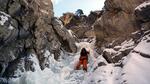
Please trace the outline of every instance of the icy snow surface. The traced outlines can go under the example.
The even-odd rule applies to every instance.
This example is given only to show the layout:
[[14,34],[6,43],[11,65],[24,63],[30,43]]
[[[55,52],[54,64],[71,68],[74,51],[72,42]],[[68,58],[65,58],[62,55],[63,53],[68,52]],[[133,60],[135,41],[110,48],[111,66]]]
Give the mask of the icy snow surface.
[[[38,60],[36,57],[36,55],[32,54],[30,55],[31,61],[32,59],[34,63],[34,67],[36,68],[36,71],[34,72],[29,71],[29,72],[22,73],[22,76],[19,78],[13,78],[9,79],[9,82],[12,84],[88,84],[89,80],[90,82],[91,77],[93,77],[92,72],[93,72],[95,67],[97,66],[97,62],[103,62],[107,63],[102,56],[99,56],[98,61],[96,59],[94,55],[99,55],[93,50],[94,48],[94,43],[81,42],[76,44],[77,45],[79,49],[78,51],[79,51],[84,47],[90,52],[89,59],[88,71],[87,73],[82,70],[74,70],[74,68],[76,65],[80,56],[80,52],[74,54],[65,52],[59,62],[55,60],[54,59],[54,55],[47,51],[45,53],[45,57],[47,57],[49,56],[50,63],[50,67],[45,69],[42,71],[40,68]],[[76,56],[73,56],[74,55]]]
[[148,35],[146,36],[142,39],[142,40],[134,50],[142,53],[150,55],[150,42],[147,41],[150,41],[150,36]]
[[[49,57],[50,65],[50,67],[45,69],[42,71],[40,68],[39,63],[35,55],[33,54],[30,55],[31,58],[34,62],[34,66],[36,69],[36,71],[34,72],[26,72],[21,74],[23,75],[19,78],[8,79],[11,84],[149,84],[150,82],[150,70],[149,63],[150,65],[150,60],[149,58],[145,58],[138,53],[136,53],[139,52],[142,53],[150,55],[150,53],[147,51],[150,51],[150,43],[146,42],[150,39],[148,35],[143,38],[143,40],[133,49],[138,52],[136,52],[131,52],[128,56],[124,58],[123,64],[125,64],[125,66],[123,68],[115,66],[115,64],[108,64],[103,57],[95,52],[94,47],[94,41],[93,43],[83,42],[75,44],[78,46],[78,52],[76,53],[72,53],[62,52],[62,55],[59,61],[54,60],[54,56],[48,51],[45,52],[45,57]],[[90,53],[89,57],[88,72],[84,72],[83,70],[74,70],[74,68],[78,61],[79,55],[80,57],[80,52],[79,52],[84,46]],[[130,41],[122,43],[122,45],[121,47],[124,48],[123,46],[128,46],[125,44],[128,44],[132,46],[133,43],[131,39]],[[99,66],[97,65],[102,62],[106,64],[107,65]],[[115,51],[111,50],[109,51],[113,51],[114,52]]]
[[[126,81],[127,84],[150,84],[150,66],[149,68],[150,62],[150,40],[150,35],[146,35],[142,40],[134,49],[134,51],[137,51],[135,52],[131,52],[128,57],[129,58],[127,62],[124,67],[123,72],[124,73],[125,73],[123,77]],[[146,54],[148,57],[149,55],[149,57],[148,58],[141,56],[144,54]],[[141,52],[142,54],[140,54]]]

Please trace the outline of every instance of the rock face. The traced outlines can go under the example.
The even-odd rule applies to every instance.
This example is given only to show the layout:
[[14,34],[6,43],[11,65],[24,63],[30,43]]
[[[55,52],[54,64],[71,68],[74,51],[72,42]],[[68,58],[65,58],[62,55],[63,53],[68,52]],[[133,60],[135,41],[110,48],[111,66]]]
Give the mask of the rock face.
[[66,28],[72,30],[79,39],[90,37],[94,37],[95,36],[93,30],[92,25],[101,15],[103,11],[92,11],[89,15],[89,16],[82,15],[80,16],[76,16],[75,14],[71,13],[64,13],[64,14],[61,18],[62,22],[63,21]]
[[[93,26],[94,26],[95,36],[96,34],[96,41],[97,39],[96,45],[98,48],[99,49],[98,52],[100,53],[104,52],[103,51],[102,47],[113,48],[118,45],[119,45],[126,40],[129,41],[131,39],[133,39],[135,43],[136,45],[136,43],[140,37],[142,33],[141,32],[134,34],[133,33],[133,32],[140,31],[141,29],[138,22],[136,18],[135,12],[135,8],[143,2],[146,0],[124,0],[126,1],[118,0],[106,0],[105,2],[104,11],[101,17],[95,22]],[[118,59],[116,60],[120,60],[124,55],[120,55],[122,56]],[[109,58],[111,56],[107,54],[107,55],[108,56],[104,55]],[[119,61],[114,61],[117,62]],[[113,59],[112,57],[111,59]],[[105,53],[106,55],[106,52]]]
[[[53,7],[51,1],[52,0],[1,0],[0,3],[0,56],[1,76],[8,77],[17,77],[13,75],[16,73],[14,71],[18,69],[22,72],[27,71],[34,71],[34,69],[32,66],[33,64],[29,57],[31,55],[29,54],[34,54],[38,56],[38,59],[40,63],[41,69],[43,69],[46,67],[47,57],[44,57],[44,52],[45,54],[46,50],[50,51],[55,57],[55,59],[58,59],[60,54],[60,50],[63,49],[69,52],[76,52],[75,39],[67,29],[64,28],[60,20],[56,18],[54,18],[53,11]],[[24,65],[22,66],[18,65],[20,64]]]
[[141,4],[135,8],[135,13],[134,13],[136,17],[137,22],[139,23],[141,28],[142,28],[143,32],[145,30],[149,30],[150,29],[149,25],[150,27],[149,21],[150,23],[150,14],[149,16],[150,12],[149,9],[150,11],[150,6],[148,1],[146,2],[145,2]]
[[[144,33],[144,31],[150,30],[149,29],[149,12],[146,12],[149,10],[149,6],[141,8],[138,10],[137,6],[146,1],[147,0],[127,0],[123,1],[119,0],[106,0],[105,3],[104,9],[101,11],[97,11],[91,12],[89,16],[85,16],[83,15],[79,17],[80,16],[76,16],[72,13],[65,13],[61,18],[61,19],[64,24],[66,28],[72,30],[78,38],[82,39],[96,36],[96,42],[97,52],[103,55],[106,60],[110,63],[116,63],[120,61],[123,57],[128,55],[130,52],[136,45],[137,44]],[[140,8],[142,6],[141,4]]]

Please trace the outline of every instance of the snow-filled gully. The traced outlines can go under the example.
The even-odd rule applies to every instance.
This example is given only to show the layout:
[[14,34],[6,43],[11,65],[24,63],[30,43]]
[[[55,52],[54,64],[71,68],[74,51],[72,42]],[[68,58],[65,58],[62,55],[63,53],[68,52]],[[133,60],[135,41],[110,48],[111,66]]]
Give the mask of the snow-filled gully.
[[[92,43],[84,42],[83,42],[75,44],[78,46],[78,52],[73,54],[73,53],[62,52],[62,55],[59,61],[54,60],[54,56],[48,51],[45,52],[45,55],[50,57],[49,58],[50,67],[43,70],[41,70],[39,64],[38,60],[34,54],[31,54],[30,57],[32,61],[33,59],[34,65],[35,69],[36,68],[35,72],[31,72],[31,71],[23,73],[22,72],[22,76],[18,78],[13,78],[9,79],[10,84],[149,84],[150,82],[150,67],[148,66],[150,63],[150,59],[148,58],[142,57],[139,53],[131,52],[130,53],[124,60],[123,63],[124,63],[124,67],[123,68],[115,66],[115,64],[108,64],[104,58],[100,55],[95,52],[94,47],[94,42]],[[89,51],[90,51],[88,68],[88,72],[84,72],[83,70],[74,70],[74,68],[76,64],[78,61],[80,54],[80,49],[84,47]],[[150,46],[150,43],[146,43],[148,42],[146,40],[142,40],[134,49],[135,51],[142,52],[142,53],[150,55],[150,53],[147,51],[150,51],[150,48],[147,46]],[[102,62],[106,64],[107,65],[99,66],[98,67],[98,63],[99,63]],[[147,37],[147,39],[150,39],[150,37]]]

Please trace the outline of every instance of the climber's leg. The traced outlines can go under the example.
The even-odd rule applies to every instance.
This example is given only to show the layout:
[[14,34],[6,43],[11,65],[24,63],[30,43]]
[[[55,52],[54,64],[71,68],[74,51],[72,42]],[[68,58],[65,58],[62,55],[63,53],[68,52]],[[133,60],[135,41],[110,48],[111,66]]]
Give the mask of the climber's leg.
[[83,62],[83,71],[84,69],[87,73],[87,61],[88,63],[87,59],[84,59]]
[[80,60],[77,65],[76,68],[76,70],[79,70],[81,65],[82,65],[83,61],[82,63],[82,60]]

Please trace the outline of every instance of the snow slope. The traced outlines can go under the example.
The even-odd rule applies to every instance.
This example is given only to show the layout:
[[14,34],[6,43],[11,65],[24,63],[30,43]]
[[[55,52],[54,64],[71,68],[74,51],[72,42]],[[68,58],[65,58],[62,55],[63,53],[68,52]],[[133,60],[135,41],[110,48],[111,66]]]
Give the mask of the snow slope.
[[[94,41],[93,43],[83,42],[75,44],[78,46],[78,52],[76,53],[70,53],[64,52],[62,51],[61,57],[59,61],[54,60],[54,56],[48,51],[46,51],[45,56],[49,56],[50,66],[50,67],[43,70],[43,72],[40,68],[39,63],[35,55],[31,54],[30,57],[34,62],[34,67],[36,67],[36,71],[34,72],[26,72],[21,74],[23,75],[19,78],[13,78],[9,79],[10,84],[149,84],[150,82],[150,76],[149,71],[150,73],[150,67],[148,66],[150,63],[150,35],[146,35],[141,41],[134,49],[134,50],[130,52],[130,53],[127,57],[126,56],[122,62],[124,65],[124,67],[122,68],[118,66],[115,65],[117,64],[108,64],[103,57],[95,52],[94,47]],[[84,47],[89,51],[90,51],[88,68],[88,72],[87,73],[82,70],[74,70],[74,68],[77,62],[80,55],[80,53],[79,51]],[[100,63],[104,64],[102,65],[104,66],[99,66]],[[130,43],[126,43],[129,45],[133,42],[131,41]]]
[[127,83],[128,84],[150,84],[150,66],[149,68],[150,62],[150,35],[146,35],[142,40],[137,46],[137,47],[134,48],[133,53],[132,51],[129,55],[129,58],[127,62],[124,67],[123,72],[126,74],[123,76]]
[[[38,60],[36,57],[36,55],[32,54],[30,55],[31,61],[32,59],[34,63],[34,67],[36,68],[35,72],[28,72],[22,73],[22,76],[18,78],[10,78],[9,81],[10,84],[79,84],[84,83],[82,84],[87,84],[87,80],[88,80],[91,75],[92,77],[92,73],[94,69],[97,65],[96,60],[95,62],[96,58],[94,58],[99,56],[93,56],[95,55],[99,55],[93,50],[94,48],[94,43],[83,42],[75,44],[77,45],[79,49],[77,50],[79,51],[84,47],[89,51],[90,51],[89,59],[88,72],[86,73],[82,70],[74,70],[74,68],[76,64],[78,61],[80,54],[80,52],[74,53],[74,54],[72,53],[62,52],[62,55],[59,62],[54,59],[54,55],[52,54],[48,51],[45,52],[45,56],[50,56],[49,59],[50,63],[50,67],[45,69],[42,71],[40,68]],[[101,56],[98,58],[102,60],[98,60],[106,63],[106,62],[102,56]]]

